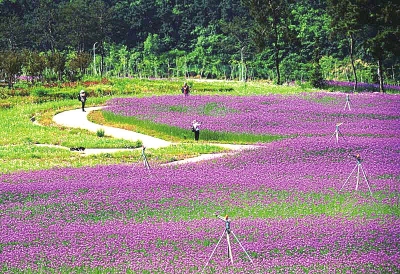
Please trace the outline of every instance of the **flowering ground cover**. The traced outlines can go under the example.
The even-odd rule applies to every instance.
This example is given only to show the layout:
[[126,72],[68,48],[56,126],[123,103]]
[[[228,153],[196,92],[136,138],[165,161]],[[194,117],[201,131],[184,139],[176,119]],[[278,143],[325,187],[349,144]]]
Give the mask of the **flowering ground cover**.
[[[313,136],[308,134],[267,144],[260,144],[260,148],[206,162],[175,166],[154,166],[150,171],[139,165],[117,165],[77,168],[65,168],[0,175],[0,269],[5,273],[26,272],[89,273],[200,273],[273,273],[395,273],[400,271],[400,223],[399,216],[400,168],[399,115],[395,109],[398,102],[397,97],[383,96],[369,99],[364,113],[369,113],[368,117],[379,117],[382,134],[374,127],[365,127],[364,135],[346,134],[337,143],[331,138],[332,128],[324,132],[323,128]],[[231,236],[234,265],[227,259],[226,240],[222,239],[209,264],[205,266],[225,228],[224,223],[215,217],[215,211],[222,215],[228,214],[232,220],[231,228],[254,262],[249,261],[241,246]],[[351,173],[357,164],[354,154],[361,154],[362,162],[368,181]],[[326,99],[322,94],[303,96],[304,102],[332,102],[331,93]],[[356,120],[371,119],[361,115],[354,115],[354,125],[361,125]],[[376,106],[385,100],[388,113]]]
[[301,93],[303,94],[289,96],[279,95],[237,97],[231,96],[156,96],[144,98],[115,98],[109,101],[106,110],[118,115],[133,116],[138,118],[185,129],[190,128],[191,122],[195,119],[202,122],[202,129],[220,132],[235,132],[257,134],[276,134],[285,135],[294,134],[307,135],[328,134],[333,132],[336,123],[343,122],[342,131],[351,134],[367,134],[392,135],[397,133],[400,116],[400,101],[397,95],[363,94],[350,95],[351,110],[345,109],[346,95],[341,93]]

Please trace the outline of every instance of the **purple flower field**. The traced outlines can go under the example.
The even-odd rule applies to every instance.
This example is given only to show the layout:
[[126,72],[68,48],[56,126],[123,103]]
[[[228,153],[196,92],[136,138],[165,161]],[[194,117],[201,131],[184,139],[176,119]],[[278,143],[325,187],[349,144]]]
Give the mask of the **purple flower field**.
[[395,95],[367,94],[350,94],[351,110],[345,109],[346,95],[341,93],[305,93],[291,96],[275,95],[242,97],[224,96],[191,96],[187,97],[177,96],[165,96],[141,98],[116,98],[109,101],[106,110],[116,114],[127,116],[134,116],[138,118],[187,129],[194,119],[202,122],[202,128],[212,131],[220,131],[259,134],[280,134],[284,135],[293,134],[328,134],[334,131],[336,123],[344,123],[341,127],[342,131],[351,134],[368,134],[391,135],[398,134],[400,114],[400,103],[399,96]]
[[[234,265],[228,260],[226,239],[221,241],[204,273],[395,273],[400,271],[400,223],[399,216],[400,170],[400,135],[398,101],[397,96],[377,96],[363,95],[353,101],[366,109],[349,112],[354,125],[363,124],[365,136],[347,134],[337,144],[331,135],[334,129],[312,128],[317,136],[302,136],[266,144],[260,144],[260,148],[205,162],[176,166],[154,166],[150,171],[139,165],[120,165],[57,169],[0,175],[0,268],[3,273],[27,272],[84,273],[201,273],[224,230],[224,223],[215,217],[215,211],[222,215],[228,214],[232,220],[231,228],[253,260],[252,264],[236,240],[231,238]],[[335,105],[343,110],[344,104],[340,95],[308,94],[299,98],[267,96],[263,99],[289,100],[286,108],[293,106],[292,100],[328,108],[320,113],[329,118],[329,108],[333,110]],[[224,97],[216,97],[215,101],[221,100],[227,116],[243,111],[242,106],[233,108],[235,100],[255,103],[252,111],[257,112],[258,97],[232,97],[231,101]],[[353,155],[360,153],[368,182],[361,175],[357,184],[356,172],[349,176],[358,163]],[[294,117],[306,127],[314,124],[298,115]],[[379,119],[382,132],[367,123]],[[280,121],[281,117],[268,113],[270,119]],[[300,125],[293,128],[293,132],[301,129]],[[199,102],[204,98],[192,98]],[[386,101],[387,113],[383,106]],[[268,120],[260,115],[260,120]],[[175,104],[177,99],[169,102]],[[236,109],[230,112],[225,109]]]

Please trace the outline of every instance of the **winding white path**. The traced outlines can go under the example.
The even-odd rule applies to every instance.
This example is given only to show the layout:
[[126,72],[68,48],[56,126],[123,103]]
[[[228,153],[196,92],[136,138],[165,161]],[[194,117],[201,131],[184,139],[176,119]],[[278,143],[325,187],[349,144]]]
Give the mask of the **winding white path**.
[[86,112],[83,112],[81,109],[66,111],[58,114],[53,117],[53,121],[58,124],[68,127],[79,128],[88,130],[93,132],[97,132],[100,128],[104,130],[105,135],[110,136],[116,138],[128,140],[133,141],[141,140],[143,144],[146,148],[157,148],[166,147],[172,144],[170,142],[150,136],[138,133],[123,129],[100,125],[90,122],[87,118],[88,113],[92,111],[101,109],[103,107],[92,107],[90,108],[86,108]]
[[[91,122],[86,118],[89,112],[101,109],[103,107],[91,107],[86,109],[86,113],[79,109],[67,111],[57,114],[53,117],[53,121],[58,124],[67,127],[86,129],[93,132],[97,132],[100,128],[104,130],[105,135],[116,138],[134,141],[141,140],[143,144],[146,148],[151,148],[155,149],[169,146],[173,143],[157,138],[128,130],[106,126],[100,125]],[[212,144],[232,150],[234,152],[210,154],[204,154],[197,157],[187,159],[169,163],[166,165],[171,165],[208,160],[234,153],[241,150],[248,149],[254,149],[258,147],[254,145],[243,145],[221,144]],[[119,151],[127,149],[86,149],[84,153],[86,155],[96,153],[103,153]]]

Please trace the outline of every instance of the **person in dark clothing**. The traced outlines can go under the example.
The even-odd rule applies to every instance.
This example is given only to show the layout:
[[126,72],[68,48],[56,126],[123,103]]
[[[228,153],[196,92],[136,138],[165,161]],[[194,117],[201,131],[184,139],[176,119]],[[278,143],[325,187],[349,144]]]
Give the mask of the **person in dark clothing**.
[[202,123],[195,121],[197,120],[193,120],[192,125],[192,131],[194,132],[195,136],[195,140],[198,141],[199,139],[199,135],[200,131],[199,127],[201,124]]
[[78,96],[78,100],[81,102],[82,106],[82,111],[85,112],[85,103],[87,99],[87,96],[84,90],[81,90]]
[[188,95],[190,91],[190,89],[186,82],[185,81],[184,85],[183,85],[181,90],[184,95],[187,96],[188,96]]

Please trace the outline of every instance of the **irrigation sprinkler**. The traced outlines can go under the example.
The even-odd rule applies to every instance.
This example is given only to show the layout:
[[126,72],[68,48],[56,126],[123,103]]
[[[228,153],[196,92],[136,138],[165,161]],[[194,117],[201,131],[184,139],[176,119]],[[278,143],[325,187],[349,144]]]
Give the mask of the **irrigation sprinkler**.
[[351,104],[349,96],[349,94],[346,94],[346,100],[344,108],[345,111],[347,106],[350,111],[351,109]]
[[142,151],[141,155],[138,160],[138,162],[142,160],[143,160],[144,166],[145,167],[149,170],[150,170],[150,166],[147,159],[145,152],[146,147],[144,146],[142,146]]
[[355,189],[357,192],[360,181],[360,170],[366,183],[368,187],[371,197],[373,198],[371,189],[370,188],[369,182],[366,175],[361,163],[362,161],[360,154],[358,154],[353,156],[356,160],[357,161],[356,165],[353,169],[346,181],[344,183],[339,191],[340,192],[344,187],[349,180],[352,175],[357,168],[356,181],[356,185]]
[[329,140],[333,138],[335,135],[336,139],[336,143],[338,143],[339,138],[339,134],[344,140],[346,140],[341,132],[339,128],[343,123],[337,123],[335,126],[335,130],[333,134],[332,135]]
[[231,221],[227,215],[223,217],[217,214],[215,214],[216,217],[221,220],[225,222],[225,228],[223,233],[219,239],[210,256],[202,271],[202,274],[209,263],[216,250],[222,239],[225,234],[226,236],[228,247],[227,251],[228,253],[228,257],[231,262],[232,266],[233,264],[233,259],[231,246],[230,239],[230,234],[232,234],[243,250],[252,264],[254,265],[254,264],[251,258],[233,231],[231,230],[230,225]]

